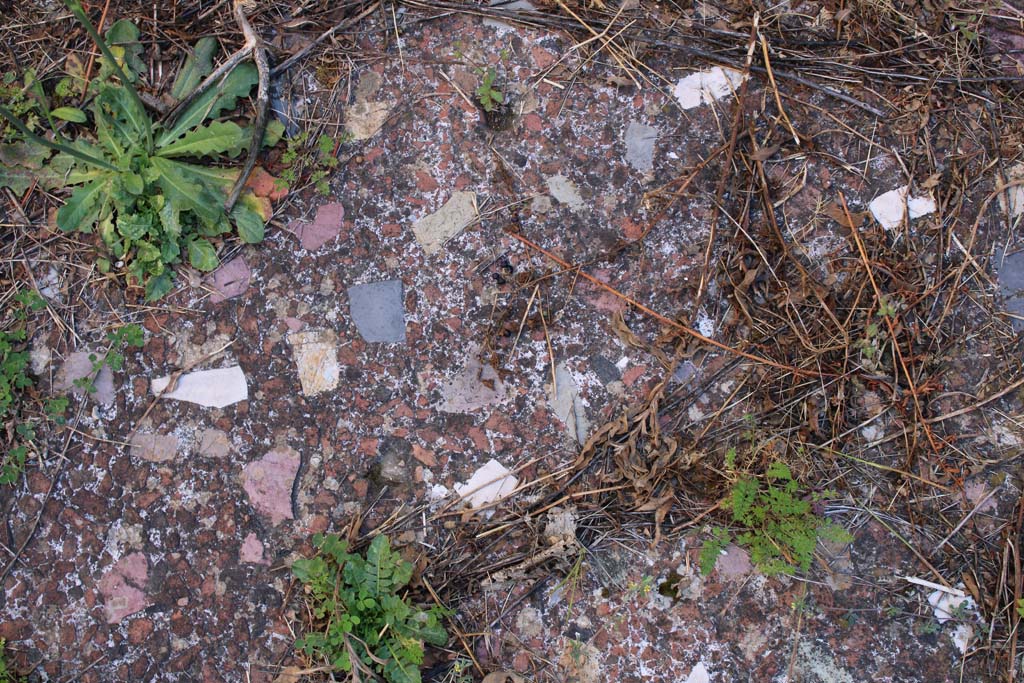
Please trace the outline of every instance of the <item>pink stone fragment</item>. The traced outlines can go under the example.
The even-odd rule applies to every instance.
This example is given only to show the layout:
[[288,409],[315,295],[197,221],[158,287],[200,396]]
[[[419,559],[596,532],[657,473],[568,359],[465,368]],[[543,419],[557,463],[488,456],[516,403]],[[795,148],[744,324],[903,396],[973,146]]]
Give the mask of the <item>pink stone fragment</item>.
[[264,547],[255,534],[250,532],[244,540],[240,549],[239,558],[240,562],[269,565],[269,561],[264,558]]
[[210,297],[211,303],[218,303],[242,294],[247,290],[251,277],[251,271],[244,259],[238,256],[220,265],[207,279],[207,285],[214,290]]
[[248,464],[243,471],[243,487],[256,510],[271,517],[271,523],[275,525],[286,519],[293,519],[291,500],[292,486],[300,464],[299,454],[292,448],[285,446],[270,451],[261,459]]
[[295,332],[301,329],[305,324],[302,320],[291,316],[287,316],[283,318],[283,319],[290,332]]
[[343,224],[344,214],[344,206],[339,203],[329,203],[319,207],[315,218],[312,222],[298,221],[292,221],[286,228],[298,237],[303,248],[309,251],[315,251],[339,235]]
[[104,598],[104,605],[108,623],[113,624],[120,622],[125,617],[140,611],[149,604],[143,591],[148,574],[148,566],[146,558],[142,553],[133,553],[122,558],[110,568],[98,583],[98,587]]
[[716,563],[716,568],[719,574],[723,579],[730,580],[734,580],[742,578],[751,572],[752,566],[749,555],[747,551],[731,543],[726,549],[724,553],[719,556]]

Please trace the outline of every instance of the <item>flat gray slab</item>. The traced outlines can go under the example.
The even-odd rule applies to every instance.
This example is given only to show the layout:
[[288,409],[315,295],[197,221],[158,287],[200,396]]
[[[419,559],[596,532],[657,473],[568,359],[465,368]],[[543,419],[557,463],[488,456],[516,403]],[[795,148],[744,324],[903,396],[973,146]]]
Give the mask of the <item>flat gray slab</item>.
[[641,173],[646,174],[653,172],[653,161],[655,146],[658,135],[658,129],[654,127],[645,125],[635,121],[631,121],[625,132],[626,158],[628,163]]
[[1020,251],[1002,258],[997,252],[996,263],[999,269],[998,280],[1001,295],[1005,297],[1005,306],[1007,311],[1015,316],[1011,321],[1014,332],[1024,331],[1024,251]]
[[405,320],[401,280],[390,280],[380,282],[349,286],[348,291],[351,315],[362,337],[368,342],[405,343]]

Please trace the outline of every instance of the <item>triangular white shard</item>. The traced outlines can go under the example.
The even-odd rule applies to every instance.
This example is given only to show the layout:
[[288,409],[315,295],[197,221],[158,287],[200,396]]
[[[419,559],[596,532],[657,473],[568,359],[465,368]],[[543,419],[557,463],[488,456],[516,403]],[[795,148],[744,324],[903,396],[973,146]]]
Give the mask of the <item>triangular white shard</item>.
[[883,194],[874,199],[869,205],[869,209],[877,221],[887,230],[895,229],[902,225],[905,213],[911,220],[934,212],[937,208],[934,200],[931,196],[908,197],[910,187],[904,186]]
[[709,683],[710,679],[710,675],[703,662],[698,662],[694,667],[686,680],[686,683]]
[[500,499],[514,491],[518,484],[518,479],[511,474],[509,470],[493,459],[491,459],[475,473],[465,484],[455,484],[455,492],[462,497],[472,508],[478,508]]
[[681,107],[685,109],[692,109],[731,94],[737,90],[744,80],[744,76],[742,72],[735,70],[716,66],[708,70],[691,74],[680,80],[675,87],[674,94]]
[[[206,407],[222,408],[248,398],[247,381],[241,367],[236,365],[231,367],[193,372],[180,377],[173,391],[163,394],[160,398],[168,398],[190,402]],[[154,394],[160,396],[170,383],[172,377],[168,376],[152,380],[151,388]]]

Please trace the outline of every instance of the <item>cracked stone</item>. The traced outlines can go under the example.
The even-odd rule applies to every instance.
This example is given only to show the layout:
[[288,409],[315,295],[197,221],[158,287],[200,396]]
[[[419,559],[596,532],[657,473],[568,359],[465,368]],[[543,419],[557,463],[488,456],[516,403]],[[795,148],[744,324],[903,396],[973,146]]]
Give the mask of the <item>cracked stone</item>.
[[433,254],[440,250],[445,243],[477,220],[476,196],[474,192],[462,191],[453,193],[449,200],[437,211],[421,218],[414,223],[413,227],[414,235],[428,256]]
[[230,367],[199,371],[186,374],[179,377],[173,390],[167,393],[162,393],[169,386],[172,376],[153,379],[151,387],[153,394],[165,399],[174,399],[193,403],[206,407],[223,408],[248,398],[247,380],[240,366],[235,365]]
[[409,443],[401,439],[386,438],[380,447],[381,455],[378,465],[378,472],[380,479],[384,482],[395,485],[407,484],[413,479],[409,461],[410,447]]
[[203,429],[200,435],[199,454],[207,457],[220,458],[226,457],[231,451],[231,444],[226,433],[217,429]]
[[291,221],[286,228],[298,238],[303,249],[312,252],[316,251],[339,235],[343,226],[345,212],[342,203],[329,203],[320,206],[312,222],[297,220]]
[[[514,12],[522,11],[527,12],[535,11],[535,6],[527,0],[513,0],[510,2],[507,0],[490,0],[490,5],[498,7],[501,11]],[[501,20],[486,17],[483,21],[483,25],[503,31],[513,30],[513,26]]]
[[272,526],[286,519],[294,519],[291,499],[292,487],[300,465],[300,457],[298,452],[287,446],[272,449],[262,458],[247,465],[242,471],[243,487],[253,506],[259,512],[270,517]]
[[554,391],[550,392],[549,398],[551,409],[566,426],[568,433],[579,443],[583,443],[586,439],[590,426],[581,397],[573,374],[562,362],[556,366]]
[[366,342],[405,343],[405,324],[404,305],[402,295],[403,288],[400,279],[350,286],[348,291],[351,315],[361,336]]
[[[1024,214],[1024,184],[1017,184],[1010,187],[1004,192],[1000,194],[999,199],[1000,207],[1004,212],[1008,212],[1011,218],[1015,218]],[[1008,169],[1006,175],[1008,182],[1012,182],[1024,180],[1024,163],[1013,166]]]
[[1004,298],[1004,304],[1007,311],[1012,314],[1011,323],[1014,332],[1024,331],[1024,250],[1004,257],[1000,251],[995,254],[995,262],[998,268],[998,281],[1000,293]]
[[303,395],[311,396],[337,388],[340,376],[340,370],[337,359],[337,337],[332,330],[315,329],[288,334],[288,340],[293,348],[293,355],[297,367]]
[[149,605],[144,590],[148,574],[148,564],[145,556],[141,553],[136,552],[123,557],[112,566],[98,582],[98,588],[104,599],[104,606],[108,623],[116,624],[129,615],[137,613]]
[[248,288],[251,277],[251,271],[247,263],[242,257],[238,256],[222,264],[206,278],[206,283],[213,291],[210,296],[210,302],[215,304],[242,295]]
[[710,683],[710,675],[706,667],[703,662],[698,662],[691,671],[687,678],[685,683]]
[[264,556],[264,547],[257,537],[255,533],[250,532],[243,541],[239,553],[239,561],[245,563],[249,563],[265,565],[271,564]]

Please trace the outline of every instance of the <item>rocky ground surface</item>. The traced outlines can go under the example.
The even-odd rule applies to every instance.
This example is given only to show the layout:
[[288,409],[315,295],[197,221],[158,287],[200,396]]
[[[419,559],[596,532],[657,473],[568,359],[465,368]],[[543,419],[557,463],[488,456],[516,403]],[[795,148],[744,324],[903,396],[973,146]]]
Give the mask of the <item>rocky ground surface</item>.
[[[654,59],[648,82],[634,83],[603,54],[587,63],[564,33],[508,25],[462,13],[420,22],[408,11],[397,43],[377,26],[354,39],[366,60],[294,71],[289,95],[298,111],[335,112],[348,133],[327,197],[308,189],[288,198],[263,244],[235,249],[214,276],[176,293],[165,306],[121,306],[122,321],[143,324],[146,345],[128,354],[124,371],[102,375],[73,428],[50,437],[61,451],[61,467],[34,468],[7,499],[6,548],[17,549],[38,517],[38,529],[4,576],[1,631],[19,666],[37,665],[34,678],[53,681],[285,681],[281,667],[304,664],[292,652],[299,603],[288,565],[309,550],[313,532],[343,529],[360,513],[368,530],[400,509],[422,508],[426,527],[411,534],[406,553],[433,559],[429,539],[473,520],[434,514],[492,460],[527,484],[572,463],[587,435],[631,405],[642,403],[667,372],[648,346],[663,329],[616,294],[552,263],[514,235],[523,236],[657,312],[687,317],[704,336],[719,337],[728,326],[729,301],[714,277],[699,310],[688,310],[701,277],[720,164],[647,234],[658,206],[645,194],[687,174],[722,145],[739,91],[752,112],[774,97],[767,81],[681,57]],[[991,676],[983,657],[987,625],[972,605],[954,610],[936,589],[904,578],[936,579],[897,536],[907,500],[892,508],[873,498],[868,483],[833,500],[826,513],[855,536],[852,544],[822,544],[815,567],[805,577],[766,577],[753,570],[747,552],[731,545],[708,577],[696,568],[703,535],[698,509],[670,511],[664,525],[682,530],[655,540],[649,510],[629,533],[604,532],[577,566],[577,550],[563,552],[549,577],[471,592],[458,616],[467,631],[482,632],[472,649],[485,671],[507,669],[539,681],[982,681]],[[822,212],[843,193],[852,210],[921,230],[944,220],[937,190],[915,183],[908,218],[902,214],[908,179],[892,140],[878,136],[873,115],[821,92],[790,84],[785,105],[795,128],[814,141],[815,154],[766,152],[765,169],[780,197],[793,244],[826,276],[846,243],[837,223]],[[33,371],[55,390],[73,390],[112,321],[98,304],[72,321],[73,335],[51,321],[32,340]],[[980,467],[941,509],[954,524],[972,512],[965,533],[995,533],[1015,511],[1021,480]],[[720,374],[723,354],[696,355],[674,367],[671,390],[699,390],[682,418],[696,425],[730,401],[747,367]],[[1020,445],[1019,405],[1011,393],[985,413],[959,417],[966,442],[1005,464]],[[998,324],[1020,329],[1021,254],[1016,230],[1003,237],[996,278],[1012,317]],[[1006,360],[995,346],[976,363],[959,362],[945,391],[978,394]],[[488,67],[511,99],[508,120],[489,127],[474,95]],[[65,266],[39,261],[33,269],[55,311],[88,293],[70,289]],[[865,427],[864,442],[883,441],[897,427],[887,418]],[[936,154],[971,155],[969,137]],[[582,504],[570,524],[583,529],[589,513]],[[969,595],[958,574],[945,577]],[[988,176],[976,202],[995,186]]]

